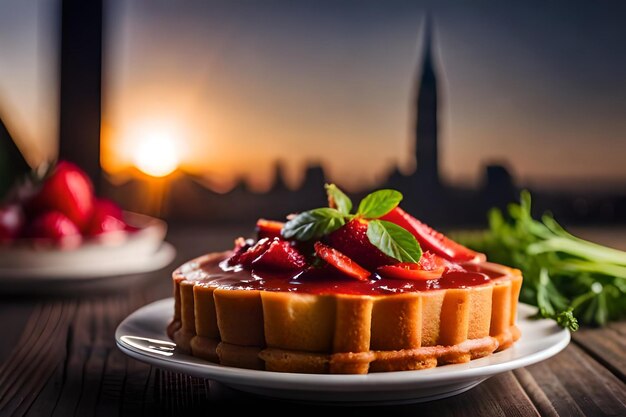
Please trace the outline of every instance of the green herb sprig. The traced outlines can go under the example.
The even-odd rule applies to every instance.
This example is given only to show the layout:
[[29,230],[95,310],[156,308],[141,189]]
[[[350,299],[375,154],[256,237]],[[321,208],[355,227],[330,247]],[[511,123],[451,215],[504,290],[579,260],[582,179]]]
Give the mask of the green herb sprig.
[[281,232],[282,236],[288,239],[303,241],[319,239],[335,231],[351,220],[356,219],[368,220],[367,237],[372,244],[387,255],[401,262],[418,262],[421,257],[422,251],[415,237],[405,229],[390,222],[379,219],[394,209],[403,199],[402,194],[396,190],[386,189],[379,190],[367,195],[359,204],[355,214],[351,214],[353,204],[349,197],[334,184],[326,184],[325,187],[330,207],[317,208],[300,213],[286,223]]
[[569,233],[549,214],[544,214],[539,222],[531,217],[531,197],[529,192],[523,190],[519,204],[509,204],[506,217],[499,209],[492,209],[489,213],[489,230],[483,233],[458,233],[453,237],[464,245],[487,254],[490,260],[522,269],[524,280],[520,298],[524,302],[538,306],[540,316],[555,319],[558,324],[574,331],[578,328],[578,322],[595,325],[603,325],[610,321],[626,316],[626,252],[614,249],[581,239]]

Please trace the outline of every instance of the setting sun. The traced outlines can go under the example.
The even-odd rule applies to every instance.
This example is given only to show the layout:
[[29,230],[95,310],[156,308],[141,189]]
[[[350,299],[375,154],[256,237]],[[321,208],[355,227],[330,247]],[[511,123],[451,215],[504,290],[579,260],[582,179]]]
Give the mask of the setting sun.
[[169,135],[159,132],[155,132],[138,140],[134,153],[133,161],[137,168],[148,175],[156,177],[163,177],[169,175],[177,169],[179,162],[179,157],[174,139]]

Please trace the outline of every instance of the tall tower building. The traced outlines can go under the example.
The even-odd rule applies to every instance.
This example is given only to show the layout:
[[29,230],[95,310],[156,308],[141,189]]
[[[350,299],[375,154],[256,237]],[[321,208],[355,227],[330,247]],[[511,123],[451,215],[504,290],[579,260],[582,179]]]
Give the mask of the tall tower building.
[[439,185],[438,136],[438,105],[437,82],[432,53],[432,21],[428,15],[425,21],[423,54],[422,59],[422,69],[418,84],[415,127],[416,139],[416,153],[417,173],[420,181],[428,185]]

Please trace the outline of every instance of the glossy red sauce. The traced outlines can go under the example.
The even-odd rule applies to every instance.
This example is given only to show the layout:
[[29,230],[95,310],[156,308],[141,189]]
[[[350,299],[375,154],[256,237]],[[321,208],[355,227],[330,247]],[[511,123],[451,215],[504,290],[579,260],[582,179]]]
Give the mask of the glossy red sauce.
[[465,288],[485,284],[494,279],[502,277],[501,273],[476,265],[464,265],[464,270],[448,272],[438,279],[424,280],[409,280],[387,279],[374,274],[369,281],[360,281],[347,277],[330,267],[316,268],[309,268],[288,273],[281,273],[244,269],[239,266],[229,267],[218,259],[204,263],[195,267],[181,270],[187,280],[197,281],[201,284],[219,288],[276,291],[295,292],[313,294],[338,294],[371,295],[391,294],[455,288]]

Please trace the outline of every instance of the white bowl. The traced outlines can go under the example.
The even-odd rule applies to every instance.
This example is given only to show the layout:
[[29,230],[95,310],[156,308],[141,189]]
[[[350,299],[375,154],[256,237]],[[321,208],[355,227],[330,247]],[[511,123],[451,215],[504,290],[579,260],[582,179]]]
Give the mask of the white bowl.
[[55,244],[45,239],[22,239],[11,245],[0,246],[0,279],[27,277],[35,279],[68,278],[87,278],[132,273],[143,272],[163,267],[173,259],[174,251],[172,246],[163,242],[168,228],[166,223],[159,219],[136,213],[124,212],[125,222],[138,230],[112,232],[89,238],[85,238],[77,245]]

